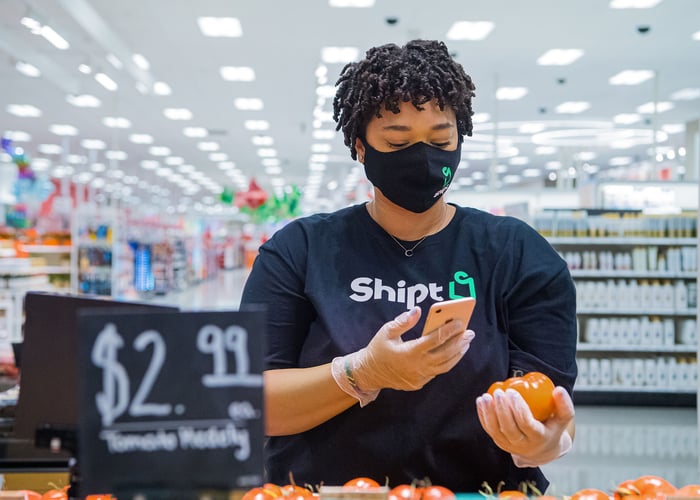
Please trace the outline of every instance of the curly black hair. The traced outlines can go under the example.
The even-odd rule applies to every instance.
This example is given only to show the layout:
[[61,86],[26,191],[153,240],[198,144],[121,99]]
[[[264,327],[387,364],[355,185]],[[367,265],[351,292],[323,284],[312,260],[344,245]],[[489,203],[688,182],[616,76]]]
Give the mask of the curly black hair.
[[356,160],[355,139],[363,136],[367,124],[373,116],[380,117],[382,108],[399,114],[399,103],[411,101],[418,110],[423,109],[421,105],[436,99],[441,110],[447,105],[452,107],[456,114],[458,134],[471,136],[473,127],[471,117],[473,113],[471,101],[474,96],[475,87],[470,76],[466,74],[462,66],[454,60],[443,41],[414,40],[401,47],[391,43],[369,49],[362,61],[346,64],[336,82],[337,90],[333,103],[334,113],[333,118],[337,123],[336,130],[343,130],[345,144],[350,148],[352,160]]

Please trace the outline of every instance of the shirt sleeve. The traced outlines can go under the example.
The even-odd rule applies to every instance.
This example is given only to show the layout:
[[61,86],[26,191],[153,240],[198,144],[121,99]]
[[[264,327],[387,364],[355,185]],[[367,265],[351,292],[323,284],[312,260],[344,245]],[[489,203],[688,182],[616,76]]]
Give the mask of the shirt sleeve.
[[515,263],[512,281],[504,300],[510,348],[510,371],[515,374],[519,372],[540,371],[547,374],[555,384],[563,386],[571,395],[577,374],[576,359],[577,327],[575,286],[565,262],[544,238],[528,226],[525,230],[521,247],[514,252],[521,257]]
[[306,255],[306,236],[299,224],[291,223],[275,233],[271,239],[261,246],[242,293],[241,308],[253,305],[261,305],[267,309],[266,332],[266,355],[265,360],[267,369],[298,367],[299,355],[309,330],[309,326],[316,315],[315,310],[305,293]]

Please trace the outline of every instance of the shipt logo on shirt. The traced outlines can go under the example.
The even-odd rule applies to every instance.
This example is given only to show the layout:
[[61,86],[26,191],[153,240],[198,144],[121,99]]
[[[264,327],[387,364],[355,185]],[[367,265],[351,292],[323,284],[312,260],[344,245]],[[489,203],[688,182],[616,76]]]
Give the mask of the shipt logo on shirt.
[[397,302],[406,304],[407,311],[429,298],[435,301],[468,297],[476,297],[474,278],[463,271],[456,271],[447,286],[447,298],[443,295],[445,291],[443,286],[436,283],[418,283],[410,285],[404,280],[399,280],[395,286],[385,284],[381,278],[359,277],[354,279],[351,283],[351,289],[353,293],[349,296],[351,300],[358,302],[366,302],[372,300],[383,300],[389,302]]
[[449,166],[442,167],[443,181],[443,187],[436,192],[433,197],[437,198],[446,192],[451,182],[452,178],[452,172]]

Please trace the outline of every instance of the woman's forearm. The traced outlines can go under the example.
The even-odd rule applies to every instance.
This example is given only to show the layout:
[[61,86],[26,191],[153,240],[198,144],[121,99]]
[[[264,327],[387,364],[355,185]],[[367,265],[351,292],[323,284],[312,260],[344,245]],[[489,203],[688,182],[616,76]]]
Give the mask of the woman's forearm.
[[299,433],[315,427],[351,407],[358,402],[339,388],[332,376],[329,363],[315,367],[269,370],[264,372],[265,422],[266,434],[270,436],[279,436]]

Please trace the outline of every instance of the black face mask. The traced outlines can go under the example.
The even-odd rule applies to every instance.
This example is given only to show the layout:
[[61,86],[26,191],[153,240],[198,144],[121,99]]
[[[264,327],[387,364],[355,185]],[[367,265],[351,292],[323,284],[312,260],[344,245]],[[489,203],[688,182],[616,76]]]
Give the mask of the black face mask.
[[390,152],[379,152],[363,140],[365,147],[364,166],[367,179],[393,203],[414,213],[422,213],[432,207],[447,190],[458,167],[461,157],[461,138],[455,151],[448,151],[420,142],[401,150]]

